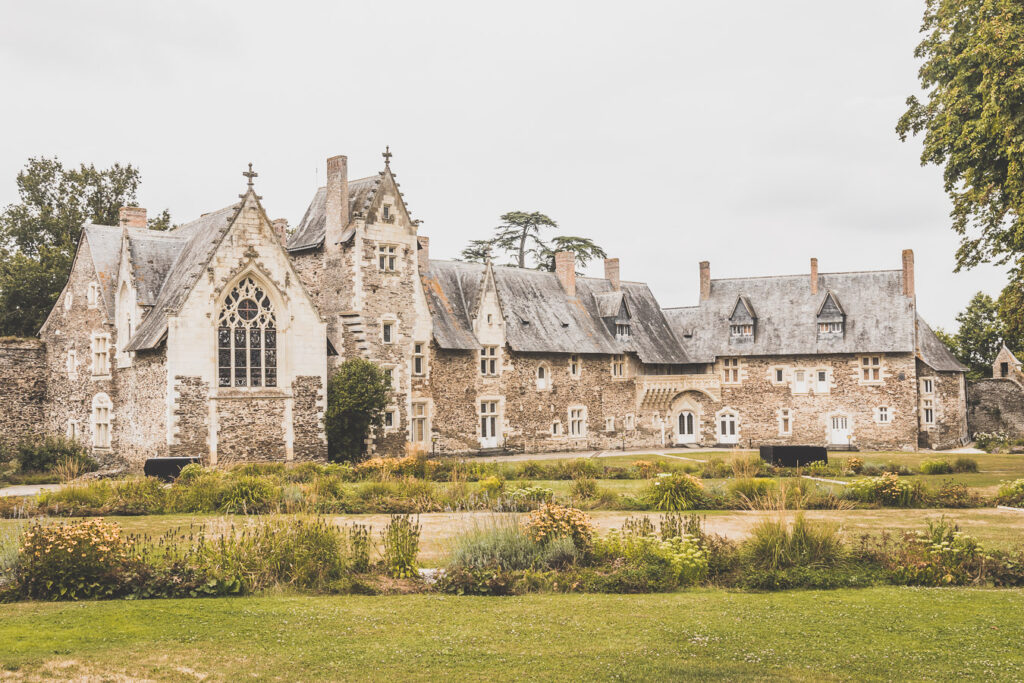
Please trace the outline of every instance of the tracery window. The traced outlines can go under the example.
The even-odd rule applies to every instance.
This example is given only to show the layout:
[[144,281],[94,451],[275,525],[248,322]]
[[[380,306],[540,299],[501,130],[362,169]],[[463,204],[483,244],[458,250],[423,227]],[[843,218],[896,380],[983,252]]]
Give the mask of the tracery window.
[[267,293],[250,278],[244,278],[227,297],[219,317],[218,330],[218,374],[220,387],[277,387],[277,332],[274,311]]

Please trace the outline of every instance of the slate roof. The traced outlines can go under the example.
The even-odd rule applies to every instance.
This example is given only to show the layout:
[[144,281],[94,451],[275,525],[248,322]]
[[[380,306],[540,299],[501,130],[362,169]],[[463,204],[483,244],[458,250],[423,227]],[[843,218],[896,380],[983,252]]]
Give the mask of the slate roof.
[[185,236],[170,232],[155,231],[142,228],[132,228],[128,230],[131,263],[138,304],[145,306],[154,305],[169,272],[187,240]]
[[[555,273],[507,267],[493,267],[494,280],[506,325],[506,339],[511,349],[517,351],[592,354],[616,354],[634,350],[644,363],[684,364],[688,362],[650,290],[645,284],[622,282],[622,293],[617,297],[609,280],[577,277],[577,297],[567,297]],[[434,338],[443,349],[479,349],[480,343],[473,334],[472,323],[487,267],[481,264],[433,260],[423,278],[433,318]],[[610,310],[609,301],[624,300],[631,313],[632,337],[627,341],[619,341],[604,323],[601,314]]]
[[88,223],[83,226],[84,235],[95,269],[108,315],[114,315],[114,302],[118,273],[120,249],[122,237],[122,228]]
[[[326,187],[320,187],[316,192],[301,221],[289,238],[286,248],[296,251],[320,247],[324,242],[326,226]],[[353,217],[358,213],[365,213],[383,179],[382,174],[353,180],[348,182],[349,202],[349,216]],[[347,241],[354,232],[350,228],[342,237],[342,242]]]
[[[694,362],[709,363],[722,356],[752,356],[876,352],[880,353],[915,352],[915,313],[914,299],[902,295],[901,271],[883,271],[819,274],[818,294],[811,294],[809,275],[744,278],[712,280],[709,299],[694,307],[665,309],[665,314],[684,349]],[[745,342],[742,347],[730,342],[729,318],[739,297],[745,297],[759,314],[753,342]],[[845,314],[845,334],[841,337],[817,339],[817,313],[828,291],[842,301]]]
[[949,349],[937,336],[924,320],[918,315],[917,320],[918,354],[922,361],[934,370],[942,372],[963,372],[968,368],[958,361]]

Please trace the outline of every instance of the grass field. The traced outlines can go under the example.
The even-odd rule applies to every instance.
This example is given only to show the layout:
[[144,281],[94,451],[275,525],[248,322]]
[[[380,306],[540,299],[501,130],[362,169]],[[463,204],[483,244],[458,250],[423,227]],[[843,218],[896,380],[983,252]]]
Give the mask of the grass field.
[[0,606],[0,680],[373,680],[578,680],[601,679],[687,680],[754,678],[761,680],[1020,680],[1024,675],[1023,591],[962,589],[914,589],[888,587],[857,590],[747,594],[708,590],[662,595],[535,595],[517,598],[475,598],[428,595],[373,597],[268,596],[251,598],[79,603],[23,603]]

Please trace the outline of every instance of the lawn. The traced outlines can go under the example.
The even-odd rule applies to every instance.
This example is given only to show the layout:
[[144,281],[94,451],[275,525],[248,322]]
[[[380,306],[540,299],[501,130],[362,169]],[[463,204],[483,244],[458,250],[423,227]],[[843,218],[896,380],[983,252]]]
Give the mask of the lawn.
[[514,598],[475,598],[429,595],[372,597],[272,596],[245,598],[78,603],[23,603],[0,606],[0,678],[119,680],[484,680],[503,679],[581,680],[600,679],[691,680],[754,678],[761,680],[1020,680],[1024,675],[1024,629],[1017,615],[1024,609],[1024,592],[1015,590],[881,588],[749,595],[709,589],[664,595],[536,595]]

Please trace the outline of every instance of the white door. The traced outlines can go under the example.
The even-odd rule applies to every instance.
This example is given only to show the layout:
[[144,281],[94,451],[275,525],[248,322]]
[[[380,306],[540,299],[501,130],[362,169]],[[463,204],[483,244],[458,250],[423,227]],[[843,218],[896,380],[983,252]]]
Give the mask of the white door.
[[831,419],[830,443],[834,445],[848,445],[850,442],[849,418],[845,416],[833,416]]
[[725,413],[719,417],[718,434],[719,442],[725,444],[734,444],[738,443],[737,419],[735,414],[731,413]]
[[480,404],[480,444],[481,448],[495,448],[499,446],[497,401],[482,401]]
[[677,418],[676,443],[681,444],[696,443],[696,438],[695,428],[696,422],[695,417],[693,413],[689,411],[680,412]]

